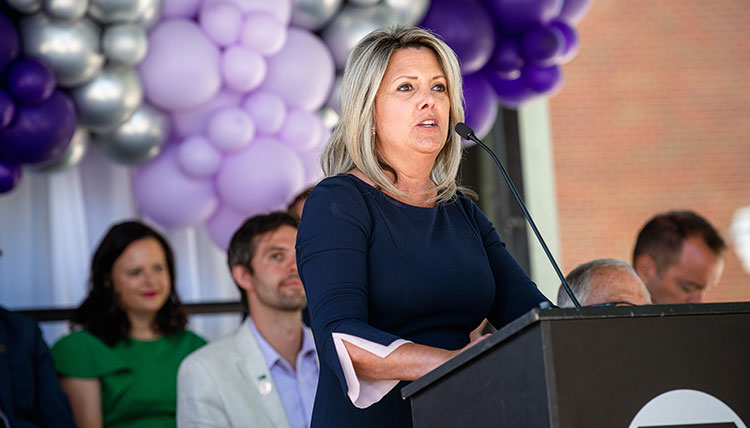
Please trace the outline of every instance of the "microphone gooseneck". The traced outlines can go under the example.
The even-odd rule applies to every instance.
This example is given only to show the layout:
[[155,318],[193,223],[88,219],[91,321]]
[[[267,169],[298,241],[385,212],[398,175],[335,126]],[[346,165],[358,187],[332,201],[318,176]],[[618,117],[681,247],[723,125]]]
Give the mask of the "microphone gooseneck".
[[517,203],[520,207],[527,221],[531,227],[536,237],[559,278],[566,292],[571,300],[577,308],[581,307],[550,251],[540,233],[504,167],[493,151],[475,136],[474,132],[469,126],[462,122],[455,125],[455,130],[462,138],[475,142],[490,154],[498,168],[501,172]]

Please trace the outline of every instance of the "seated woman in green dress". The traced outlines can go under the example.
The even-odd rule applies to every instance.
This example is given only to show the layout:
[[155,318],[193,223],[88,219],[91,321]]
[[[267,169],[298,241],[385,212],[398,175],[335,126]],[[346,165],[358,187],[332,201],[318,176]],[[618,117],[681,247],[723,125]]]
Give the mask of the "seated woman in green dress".
[[173,252],[165,239],[155,231],[142,223],[130,221],[113,226],[97,248],[92,261],[89,294],[73,316],[72,325],[80,329],[61,339],[51,348],[63,389],[69,397],[75,421],[80,428],[125,427],[176,427],[176,378],[179,365],[183,358],[204,344],[206,340],[185,329],[187,317],[175,290]]

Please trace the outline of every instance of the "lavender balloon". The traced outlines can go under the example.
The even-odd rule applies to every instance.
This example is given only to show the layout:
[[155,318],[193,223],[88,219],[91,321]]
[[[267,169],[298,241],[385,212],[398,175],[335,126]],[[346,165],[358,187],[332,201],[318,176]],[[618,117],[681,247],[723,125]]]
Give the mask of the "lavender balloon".
[[430,29],[439,34],[450,47],[455,51],[461,62],[462,73],[472,73],[482,68],[487,62],[492,54],[494,43],[495,31],[489,13],[481,4],[474,0],[457,1],[453,0],[433,0],[425,17],[420,25]]
[[263,12],[256,12],[247,16],[241,30],[240,39],[242,44],[253,50],[266,56],[273,55],[279,52],[283,47],[286,41],[287,32],[284,24],[277,20],[274,16],[269,13]]
[[172,116],[175,131],[178,136],[185,138],[193,135],[202,133],[205,129],[211,117],[218,111],[228,107],[235,107],[239,105],[242,97],[241,94],[227,91],[221,91],[206,103],[190,110],[175,112]]
[[194,22],[182,19],[174,19],[161,22],[149,33],[149,50],[147,56],[140,65],[142,80],[148,99],[157,106],[170,111],[182,111],[197,107],[211,99],[219,90],[221,85],[219,49],[206,37]]
[[212,3],[229,1],[239,7],[240,10],[245,14],[256,12],[265,12],[269,13],[278,21],[286,26],[290,22],[292,13],[292,0],[208,0],[204,0],[204,6]]
[[22,173],[21,165],[2,160],[0,158],[0,194],[9,192],[15,188],[20,180]]
[[154,160],[137,170],[133,180],[133,187],[135,199],[141,211],[146,215],[161,225],[167,228],[187,227],[202,223],[210,217],[216,208],[218,203],[211,180],[188,177],[181,172],[177,159],[176,148],[170,147]]
[[286,118],[286,107],[284,101],[277,95],[268,91],[254,91],[245,98],[242,103],[242,107],[251,115],[256,125],[256,129],[259,133],[269,135],[273,134],[280,130]]
[[199,16],[199,22],[204,31],[213,41],[222,46],[227,46],[238,40],[242,26],[243,21],[242,12],[235,4],[228,2],[217,2],[208,4],[201,9]]
[[45,101],[35,106],[17,106],[15,116],[9,125],[0,134],[0,156],[12,162],[34,164],[44,162],[57,157],[66,150],[76,128],[76,115],[73,103],[62,91],[56,91]]
[[248,216],[261,211],[281,209],[292,196],[303,190],[305,183],[304,168],[299,156],[292,150],[279,141],[270,137],[259,137],[244,150],[225,158],[223,165],[215,180],[218,193],[226,205]]
[[220,167],[222,159],[222,155],[204,136],[198,135],[188,138],[179,144],[177,154],[179,164],[183,172],[189,176],[200,178],[212,177]]
[[308,111],[313,111],[321,107],[326,100],[333,83],[335,70],[332,55],[324,43],[316,36],[308,31],[295,28],[289,28],[286,44],[278,54],[269,58],[267,74],[261,88],[274,92],[280,95],[289,106],[295,106]]
[[286,120],[279,134],[280,138],[299,153],[303,155],[315,148],[322,136],[324,131],[324,127],[320,116],[316,113],[307,112],[297,109],[293,109],[288,112]]
[[240,213],[225,205],[220,205],[213,215],[206,223],[206,229],[214,243],[220,248],[226,250],[229,246],[230,240],[234,233],[247,218],[253,215],[270,211],[263,209],[248,215]]
[[244,46],[233,46],[228,48],[223,52],[221,62],[223,80],[226,86],[230,89],[239,92],[247,92],[256,88],[262,83],[267,71],[267,67],[265,59],[258,53]]
[[207,133],[208,138],[214,146],[224,152],[234,152],[239,150],[248,145],[255,135],[255,126],[251,117],[243,110],[239,108],[227,108],[216,113],[208,122]]
[[559,15],[559,19],[562,20],[571,25],[577,24],[584,16],[591,6],[592,2],[591,0],[565,0],[561,11]]

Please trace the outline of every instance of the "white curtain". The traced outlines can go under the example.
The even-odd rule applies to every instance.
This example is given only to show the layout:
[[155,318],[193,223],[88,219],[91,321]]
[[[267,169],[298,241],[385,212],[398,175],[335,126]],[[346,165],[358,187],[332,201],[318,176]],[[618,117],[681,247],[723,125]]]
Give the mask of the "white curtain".
[[[130,180],[132,169],[117,165],[105,159],[94,150],[89,150],[88,154],[78,166],[53,174],[39,174],[25,169],[20,185],[11,192],[0,196],[0,247],[4,253],[0,260],[0,305],[10,309],[63,308],[77,307],[86,295],[91,256],[100,240],[112,224],[128,219],[140,219],[163,233],[172,246],[175,253],[177,288],[183,302],[236,301],[239,295],[227,270],[224,251],[214,245],[203,226],[181,229],[165,230],[142,216],[135,205]],[[214,339],[229,333],[239,322],[239,315],[191,317],[190,328],[208,339]],[[67,331],[67,322],[45,323],[42,327],[49,345]]]

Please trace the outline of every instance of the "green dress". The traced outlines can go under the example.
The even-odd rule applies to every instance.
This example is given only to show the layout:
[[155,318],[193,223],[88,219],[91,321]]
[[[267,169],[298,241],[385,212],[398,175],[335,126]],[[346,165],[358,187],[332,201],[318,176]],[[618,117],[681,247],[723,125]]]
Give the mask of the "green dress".
[[117,343],[114,347],[110,347],[86,330],[74,332],[58,341],[52,349],[57,372],[63,376],[78,378],[98,378],[101,382],[101,396],[103,423],[104,427],[130,427],[147,428],[176,427],[176,381],[179,364],[189,354],[206,343],[204,339],[189,331],[184,331],[173,336],[150,341],[131,339]]

